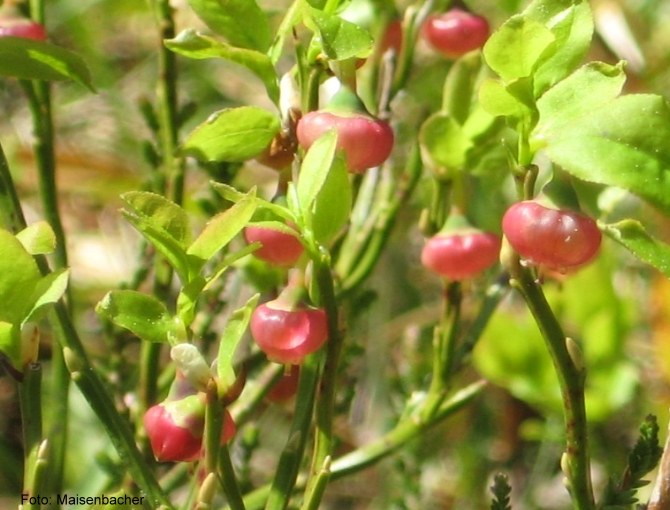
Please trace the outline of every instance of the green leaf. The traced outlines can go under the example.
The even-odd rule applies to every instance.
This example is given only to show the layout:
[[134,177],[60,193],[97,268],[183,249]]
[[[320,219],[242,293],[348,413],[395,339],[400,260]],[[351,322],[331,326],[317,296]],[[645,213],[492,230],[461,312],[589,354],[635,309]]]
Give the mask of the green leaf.
[[324,53],[329,59],[339,61],[356,57],[363,58],[369,56],[373,48],[374,42],[369,32],[355,24],[345,20],[337,15],[330,15],[320,10],[306,7],[308,14],[305,18],[305,24],[319,35]]
[[185,326],[185,327],[189,327],[195,318],[197,303],[200,296],[205,286],[206,282],[205,278],[199,275],[198,276],[192,277],[188,284],[184,285],[178,295],[176,308],[177,312],[177,315]]
[[218,387],[220,395],[225,395],[228,389],[234,385],[236,378],[233,366],[234,355],[237,347],[242,339],[259,298],[258,293],[248,300],[246,304],[232,313],[228,320],[221,337],[217,359],[217,374],[219,379],[219,383]]
[[446,170],[457,170],[463,167],[468,150],[472,147],[472,142],[465,134],[461,126],[450,114],[439,112],[430,116],[423,124],[420,129],[419,138],[423,154],[427,156],[433,165]]
[[451,116],[458,124],[463,125],[469,116],[473,101],[475,88],[479,77],[482,66],[482,59],[480,53],[476,52],[470,52],[454,62],[445,80],[443,92],[442,110]]
[[640,260],[649,264],[660,271],[666,276],[670,277],[670,246],[655,239],[649,235],[642,224],[635,220],[627,219],[613,224],[600,224],[599,226],[606,235],[627,249]]
[[0,75],[22,79],[50,81],[72,80],[94,91],[89,71],[85,63],[78,55],[63,48],[47,42],[15,37],[1,37],[0,42]]
[[210,29],[216,33],[223,36],[232,44],[236,46],[266,52],[272,41],[272,35],[268,19],[255,0],[188,0],[191,7]]
[[68,285],[69,271],[65,269],[61,269],[45,276],[37,283],[33,295],[34,300],[31,308],[22,323],[39,320],[46,307],[55,303],[64,295]]
[[322,244],[326,244],[336,236],[347,222],[351,213],[352,201],[352,191],[346,164],[343,157],[338,155],[333,161],[328,175],[313,204],[312,219],[312,229],[315,239]]
[[181,149],[183,154],[190,155],[202,160],[218,162],[242,162],[259,155],[270,143],[281,127],[280,120],[277,116],[261,108],[250,106],[238,107],[240,108],[225,109],[213,114],[188,136]]
[[136,214],[150,221],[152,225],[163,230],[167,233],[184,248],[189,244],[192,236],[188,216],[181,206],[158,194],[147,192],[135,191],[124,193],[121,197],[127,205],[131,207]]
[[620,97],[599,107],[590,109],[587,114],[546,134],[546,152],[551,160],[579,179],[623,188],[642,197],[658,207],[666,214],[670,214],[670,110],[665,99],[659,96],[638,94]]
[[0,321],[0,350],[11,362],[12,366],[18,370],[22,370],[21,349],[21,337],[19,327],[15,324],[8,322]]
[[258,209],[266,209],[273,214],[290,222],[296,223],[294,216],[288,208],[278,204],[276,204],[255,196],[255,188],[251,189],[248,194],[243,193],[230,185],[222,183],[212,182],[213,188],[225,199],[234,203],[236,203],[244,199],[248,199],[253,201]]
[[314,202],[318,194],[326,181],[329,172],[334,160],[337,144],[337,134],[334,130],[330,130],[314,142],[305,155],[301,168],[297,184],[297,196],[301,210],[306,217],[310,214]]
[[176,239],[167,231],[159,225],[155,225],[152,219],[134,214],[128,211],[122,211],[124,216],[151,244],[157,251],[161,253],[177,273],[182,283],[186,284],[189,280],[189,266],[186,251],[181,242]]
[[482,83],[479,93],[479,101],[483,109],[491,115],[495,117],[501,116],[517,118],[521,118],[530,114],[530,109],[509,92],[501,82],[491,79],[487,79]]
[[614,66],[599,62],[592,62],[580,68],[546,92],[537,102],[537,108],[540,114],[538,125],[533,136],[541,140],[552,136],[552,132],[560,130],[570,130],[573,123],[582,117],[589,117],[593,109],[611,102],[619,96],[624,85],[626,78],[623,67],[623,63]]
[[589,3],[585,1],[563,0],[539,0],[531,3],[524,13],[528,18],[541,23],[548,27],[556,39],[555,52],[545,60],[538,67],[534,75],[536,97],[573,71],[581,62],[589,49],[594,29],[593,18]]
[[116,290],[108,293],[96,306],[96,312],[102,317],[111,321],[116,325],[129,331],[141,339],[150,342],[169,342],[173,339],[181,336],[176,332],[176,325],[164,304],[153,296],[130,290]]
[[27,252],[32,255],[47,254],[53,252],[56,246],[56,237],[50,225],[45,221],[40,221],[29,226],[15,235]]
[[34,293],[36,286],[41,279],[41,275],[33,258],[16,237],[6,230],[0,230],[0,321],[16,324],[21,323],[34,303]]
[[245,199],[232,206],[230,209],[218,214],[211,219],[201,233],[190,246],[187,251],[191,268],[191,274],[197,274],[205,263],[228,244],[244,227],[252,217],[257,207],[253,199]]
[[300,209],[300,215],[312,231],[317,241],[324,243],[331,239],[347,221],[351,209],[352,199],[351,187],[345,162],[341,156],[336,157],[337,135],[335,131],[329,131],[318,139],[310,148],[304,158],[297,185],[297,203]]
[[174,52],[192,59],[201,59],[222,58],[243,66],[260,78],[265,86],[269,97],[276,105],[279,101],[279,89],[276,71],[270,59],[266,54],[253,50],[235,47],[221,42],[211,37],[200,34],[191,28],[181,32],[176,38],[165,40],[165,45]]
[[542,24],[529,19],[522,15],[516,15],[509,19],[495,32],[491,36],[483,48],[483,53],[487,63],[503,80],[508,81],[530,76],[542,60],[554,50],[555,37],[549,29]]

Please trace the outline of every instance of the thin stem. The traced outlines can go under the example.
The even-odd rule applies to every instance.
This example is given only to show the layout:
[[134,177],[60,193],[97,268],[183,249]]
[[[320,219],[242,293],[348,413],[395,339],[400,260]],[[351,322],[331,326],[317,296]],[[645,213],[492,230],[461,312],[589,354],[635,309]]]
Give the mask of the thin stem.
[[435,328],[433,341],[434,347],[432,377],[423,411],[426,418],[438,411],[449,389],[451,375],[453,370],[457,339],[459,334],[460,316],[462,296],[460,282],[451,282],[446,284],[444,298],[444,312],[439,323]]
[[327,456],[322,467],[315,477],[310,489],[307,493],[303,504],[301,510],[318,510],[331,474],[330,468],[331,462],[331,457]]
[[357,236],[362,240],[367,239],[367,243],[360,245],[360,255],[353,259],[356,263],[354,267],[342,267],[338,264],[339,274],[346,275],[338,294],[339,299],[356,289],[372,272],[392,232],[396,218],[400,210],[412,194],[420,177],[422,165],[418,145],[414,145],[408,160],[405,174],[398,184],[392,197],[389,197],[382,201],[375,216],[376,220],[372,225],[373,230],[366,235],[362,232],[353,232],[349,235]]
[[[375,464],[382,459],[397,451],[410,441],[422,435],[425,431],[438,424],[471,402],[486,386],[486,381],[479,381],[460,390],[440,405],[436,412],[429,418],[422,417],[423,405],[419,405],[415,412],[410,413],[397,423],[394,428],[376,440],[333,461],[330,466],[330,480],[336,480],[363,470]],[[246,495],[244,499],[247,510],[261,510],[270,493],[270,486],[266,485],[257,489]],[[302,487],[299,482],[298,488]]]
[[423,23],[434,7],[434,0],[427,0],[419,10],[413,7],[408,8],[406,12],[406,16],[403,24],[404,26],[401,52],[398,58],[398,63],[392,83],[389,96],[389,101],[393,99],[398,92],[403,89],[409,77],[413,63],[415,46],[418,33]]
[[231,510],[246,510],[240,489],[227,445],[221,445],[219,452],[219,456],[218,463],[222,486]]
[[580,510],[595,510],[595,505],[591,480],[584,392],[585,372],[578,354],[574,348],[570,349],[565,335],[548,303],[540,286],[533,278],[529,270],[517,265],[512,268],[513,273],[510,284],[519,291],[525,300],[544,338],[555,368],[561,389],[563,402],[566,436],[566,448],[561,465],[567,478],[575,509]]
[[175,155],[178,144],[178,131],[179,127],[178,114],[177,74],[176,55],[163,44],[163,40],[174,38],[175,34],[175,27],[173,13],[169,0],[152,0],[156,21],[159,28],[158,61],[158,77],[157,90],[160,144],[163,162],[163,180],[168,183],[170,196],[173,201],[179,204],[183,202],[184,184],[184,161]]
[[471,353],[493,314],[502,300],[507,294],[509,290],[509,278],[507,274],[503,274],[497,277],[495,282],[488,287],[478,312],[474,319],[464,333],[461,339],[460,345],[455,354],[455,363],[454,370],[458,370],[464,362],[467,356]]
[[296,399],[296,407],[293,420],[286,445],[280,457],[275,476],[267,498],[263,502],[267,499],[266,510],[283,510],[287,507],[295,485],[307,440],[312,419],[316,389],[319,378],[320,354],[308,358],[306,362],[301,366],[299,387]]
[[78,334],[63,303],[56,303],[55,308],[55,322],[62,331],[59,336],[70,375],[105,428],[115,448],[132,475],[134,481],[147,496],[148,500],[156,507],[163,505],[172,508],[171,504],[161,489],[135,442],[132,431],[127,421],[119,414],[107,389],[88,359]]
[[[72,360],[68,368],[71,377],[78,386],[87,401],[106,429],[117,451],[133,475],[135,482],[156,508],[162,504],[171,509],[169,501],[160,487],[137,447],[128,423],[117,411],[113,400],[104,384],[92,366],[70,316],[68,309],[63,302],[59,302],[50,316],[50,322],[59,330],[56,336],[60,348],[69,351]],[[0,161],[0,181],[4,187],[3,194],[10,200],[0,200],[0,205],[13,207],[13,211],[3,211],[6,218],[11,216],[20,228],[25,228],[21,206],[16,197],[16,192],[6,165]],[[47,274],[49,269],[44,257],[35,257],[38,268],[43,274]]]
[[[19,386],[20,407],[23,432],[24,464],[24,490],[29,493],[36,488],[33,480],[37,463],[38,451],[42,438],[42,391],[41,386],[42,374],[41,365],[34,363],[25,367],[23,380]],[[35,505],[27,508],[38,508],[40,505]]]
[[406,443],[422,434],[471,402],[486,386],[486,381],[478,381],[458,391],[450,398],[442,403],[430,417],[425,416],[423,410],[427,400],[414,412],[401,421],[390,431],[378,439],[335,460],[331,465],[332,479],[338,479],[344,476],[358,472],[372,465],[403,447]]
[[327,459],[332,455],[335,439],[333,432],[334,407],[337,382],[337,375],[344,338],[339,326],[340,319],[339,310],[335,293],[334,283],[328,256],[324,254],[319,261],[315,261],[315,275],[322,303],[327,315],[328,323],[328,337],[326,359],[322,378],[320,382],[320,391],[316,406],[316,429],[314,450],[308,491],[312,492],[313,504],[318,505],[318,498],[323,494],[323,490],[317,490],[316,485],[326,483],[323,478],[328,476],[321,473]]
[[23,214],[18,196],[13,181],[5,154],[1,144],[0,145],[0,213],[3,225],[8,229],[16,233],[26,227],[26,221]]
[[[56,243],[54,258],[55,267],[60,269],[68,266],[67,244],[59,210],[58,192],[56,181],[56,170],[55,139],[50,82],[36,80],[31,82],[21,81],[26,94],[32,117],[34,133],[34,143],[33,150],[37,166],[39,193],[44,215],[55,235]],[[62,487],[67,447],[67,433],[69,417],[69,397],[70,379],[60,350],[55,350],[52,356],[51,393],[47,417],[48,436],[50,440],[49,456],[50,490],[60,494]],[[30,0],[30,13],[32,18],[41,24],[45,24],[45,0]],[[72,306],[71,293],[69,288],[66,295],[67,303]]]

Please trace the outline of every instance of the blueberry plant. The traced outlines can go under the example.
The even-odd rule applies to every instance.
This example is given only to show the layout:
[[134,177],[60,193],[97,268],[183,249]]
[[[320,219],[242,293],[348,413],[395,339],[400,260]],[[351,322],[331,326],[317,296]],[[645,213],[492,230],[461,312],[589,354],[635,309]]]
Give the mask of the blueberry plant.
[[[662,448],[660,425],[668,420],[670,277],[670,112],[662,60],[668,40],[641,44],[629,17],[655,34],[665,14],[658,2],[519,1],[227,0],[77,2],[4,0],[0,9],[0,100],[6,108],[0,136],[0,473],[0,507],[70,508],[68,496],[138,497],[130,508],[265,510],[334,508],[595,509],[670,508],[670,450]],[[86,229],[108,253],[122,246],[129,254],[122,276],[104,279],[110,265],[83,248]],[[72,163],[73,145],[85,163]],[[86,170],[65,181],[77,164]],[[91,28],[106,22],[107,35]],[[94,277],[81,269],[92,263]]]

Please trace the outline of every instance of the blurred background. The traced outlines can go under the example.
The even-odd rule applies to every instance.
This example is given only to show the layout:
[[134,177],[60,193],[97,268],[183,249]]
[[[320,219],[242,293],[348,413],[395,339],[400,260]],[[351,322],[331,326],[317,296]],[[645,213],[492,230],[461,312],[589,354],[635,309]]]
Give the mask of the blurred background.
[[[92,308],[107,291],[130,279],[141,262],[139,238],[119,215],[121,192],[143,188],[151,178],[152,166],[146,156],[151,133],[140,113],[140,104],[155,101],[158,35],[149,3],[135,0],[55,0],[47,3],[47,27],[52,41],[80,54],[89,66],[97,92],[92,93],[75,84],[60,83],[53,86],[57,137],[58,183],[69,252],[78,322],[87,347],[102,369],[112,374],[132,374],[135,343],[111,355],[119,366],[111,370],[107,343]],[[377,466],[333,484],[328,491],[326,509],[433,510],[487,508],[492,475],[500,471],[509,474],[516,508],[562,509],[569,506],[558,462],[562,449],[563,423],[558,389],[552,366],[533,321],[516,295],[506,297],[474,350],[471,367],[459,374],[457,386],[482,377],[492,382],[487,391],[465,410]],[[601,257],[584,271],[547,285],[548,296],[569,334],[583,345],[588,371],[587,410],[591,422],[594,480],[601,487],[609,473],[620,473],[645,414],[657,414],[664,439],[670,401],[670,282],[607,241]],[[403,212],[387,252],[368,283],[372,305],[352,324],[346,371],[355,391],[342,397],[342,406],[352,403],[337,423],[343,453],[390,430],[413,391],[426,387],[431,365],[431,330],[440,313],[441,283],[420,269],[418,259],[422,240],[416,224],[424,192],[420,186],[414,202]],[[611,62],[627,59],[628,91],[668,95],[670,84],[670,2],[659,0],[593,0],[597,30],[590,59]],[[247,104],[270,107],[261,84],[237,66],[214,60],[193,61],[179,58],[180,102],[193,110],[181,134],[187,133],[213,111],[229,106]],[[80,495],[96,495],[115,483],[118,461],[107,438],[83,399],[73,389],[70,449],[66,486]],[[30,221],[41,218],[31,145],[31,118],[18,83],[4,78],[0,83],[0,140],[8,157]],[[21,447],[19,414],[14,382],[0,373],[0,508],[13,508],[21,488]],[[267,406],[243,432],[261,445],[252,453],[249,483],[258,484],[270,477],[290,422],[291,406]],[[408,92],[423,110],[437,109],[447,64],[420,44]],[[204,169],[189,161],[186,208],[202,222],[212,204],[207,182],[221,169]],[[625,198],[623,207],[662,239],[670,240],[670,224],[653,210],[632,198]],[[524,6],[526,1],[467,1],[472,10],[487,15],[493,28]],[[234,182],[243,187],[252,182],[271,182],[275,174],[253,162],[235,170]],[[178,28],[194,27],[205,30],[184,0],[173,1]],[[502,202],[478,213],[494,230],[505,206]],[[278,23],[288,1],[260,1]],[[118,395],[132,397],[133,377],[112,381]],[[375,2],[353,1],[357,8],[374,10]],[[488,163],[501,165],[500,180],[506,177],[504,157]],[[49,342],[46,338],[42,355],[48,368]],[[238,459],[245,456],[244,444],[233,450]],[[402,12],[409,2],[397,2],[397,11]],[[380,27],[370,18],[372,33]]]

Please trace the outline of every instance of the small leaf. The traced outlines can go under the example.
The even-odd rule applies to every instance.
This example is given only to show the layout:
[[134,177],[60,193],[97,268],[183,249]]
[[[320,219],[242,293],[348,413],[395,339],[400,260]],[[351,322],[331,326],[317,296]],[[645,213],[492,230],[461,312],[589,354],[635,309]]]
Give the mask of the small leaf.
[[182,207],[160,195],[149,192],[140,192],[134,191],[125,193],[122,196],[123,201],[130,206],[137,215],[141,216],[148,220],[154,226],[163,230],[182,246],[187,247],[191,238],[191,231],[188,216]]
[[665,275],[670,277],[670,246],[655,239],[648,234],[642,224],[635,220],[627,219],[613,224],[600,224],[599,226],[606,235],[627,249],[640,260],[652,266],[660,271]]
[[187,250],[192,274],[197,274],[205,263],[228,244],[244,227],[252,217],[257,207],[253,199],[245,199],[234,205],[229,209],[217,215],[209,221],[204,229]]
[[460,125],[447,113],[438,112],[430,116],[421,127],[419,135],[422,150],[433,165],[445,170],[457,170],[463,167],[468,150],[472,147],[472,142],[466,135]]
[[165,258],[178,274],[181,281],[185,284],[189,281],[189,265],[185,249],[180,242],[164,229],[159,226],[154,225],[151,218],[136,215],[127,211],[123,211],[124,216]]
[[374,43],[373,39],[367,31],[357,25],[346,20],[336,15],[327,14],[317,9],[309,8],[308,15],[305,20],[306,25],[319,34],[324,53],[329,59],[338,61],[356,57],[363,58],[370,56]]
[[188,284],[184,285],[178,295],[176,307],[177,315],[185,326],[185,327],[189,327],[195,318],[197,303],[200,296],[205,287],[206,281],[204,277],[197,275],[199,276],[192,277]]
[[248,199],[253,201],[258,209],[265,209],[275,215],[288,221],[289,222],[296,223],[293,215],[289,209],[279,204],[273,203],[255,196],[255,187],[246,194],[227,184],[222,183],[212,182],[213,188],[225,199],[234,203],[236,203],[244,199]]
[[571,129],[572,123],[581,117],[588,117],[594,108],[604,105],[617,98],[621,92],[626,79],[622,62],[615,66],[599,62],[592,62],[579,69],[547,91],[537,102],[537,107],[540,114],[540,119],[536,130],[538,138],[547,138],[554,131],[561,129]]
[[253,311],[258,303],[259,295],[257,294],[248,300],[246,304],[232,313],[225,327],[221,337],[217,359],[217,374],[219,379],[219,383],[218,387],[220,395],[225,395],[229,388],[233,386],[236,380],[236,376],[233,367],[234,354],[246,330]]
[[250,106],[222,110],[212,115],[188,136],[181,149],[183,154],[190,155],[205,161],[224,162],[242,162],[259,155],[270,143],[281,127],[280,120],[276,115],[258,107]]
[[21,243],[27,252],[32,255],[36,255],[52,253],[56,246],[56,238],[52,228],[46,221],[40,221],[29,226],[16,234],[16,237]]
[[479,101],[483,109],[491,115],[495,117],[502,116],[506,117],[521,118],[527,116],[530,112],[528,108],[508,91],[503,84],[496,80],[488,79],[482,83],[479,93]]
[[469,115],[473,103],[475,87],[482,68],[482,60],[480,52],[470,52],[454,62],[445,80],[443,91],[443,98],[442,107],[443,111],[451,116],[458,124],[463,125],[466,121]]
[[33,258],[16,237],[6,230],[0,230],[0,321],[16,324],[20,324],[34,304],[34,290],[41,279],[41,275]]
[[265,54],[254,50],[239,48],[220,42],[213,38],[198,33],[192,29],[186,29],[175,38],[164,41],[165,45],[174,52],[189,58],[196,59],[222,58],[243,66],[260,78],[265,86],[271,100],[277,105],[279,98],[279,89],[276,71],[269,57]]
[[94,91],[89,71],[83,60],[76,54],[56,45],[46,42],[17,37],[1,37],[0,42],[0,75],[22,79],[50,81],[72,80]]
[[68,285],[69,271],[64,269],[47,274],[36,285],[33,298],[34,302],[26,317],[23,319],[22,324],[30,321],[34,321],[38,320],[46,307],[55,303],[64,295]]
[[535,88],[535,96],[539,97],[544,91],[566,76],[579,65],[589,49],[594,29],[593,17],[590,6],[588,1],[560,0],[538,0],[531,3],[524,13],[528,18],[541,23],[548,27],[556,39],[555,52],[541,63],[534,74]]
[[130,290],[116,290],[108,293],[96,306],[96,313],[118,326],[128,330],[141,339],[150,342],[169,342],[173,339],[181,336],[175,330],[175,324],[165,305],[153,296]]
[[670,214],[670,109],[664,98],[655,95],[637,94],[624,96],[596,108],[589,109],[588,114],[546,135],[546,152],[551,160],[579,179],[624,188],[656,205],[666,214]]
[[311,213],[305,214],[306,211],[311,212],[312,206],[318,194],[326,181],[329,172],[334,159],[337,145],[337,134],[333,129],[316,140],[309,149],[304,157],[299,176],[297,186],[297,196],[301,210],[306,217]]
[[312,230],[317,241],[325,245],[335,237],[347,222],[351,213],[352,201],[352,191],[346,164],[342,155],[337,155],[332,163],[326,179],[313,204],[312,217]]
[[188,0],[191,7],[210,29],[216,33],[223,36],[233,45],[265,52],[269,47],[272,40],[272,34],[267,17],[254,0]]
[[549,29],[542,24],[531,20],[522,15],[516,15],[509,19],[495,32],[491,36],[483,48],[483,53],[487,63],[503,80],[508,81],[530,76],[539,64],[542,58],[546,58],[554,49],[555,37]]

